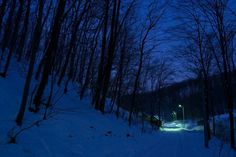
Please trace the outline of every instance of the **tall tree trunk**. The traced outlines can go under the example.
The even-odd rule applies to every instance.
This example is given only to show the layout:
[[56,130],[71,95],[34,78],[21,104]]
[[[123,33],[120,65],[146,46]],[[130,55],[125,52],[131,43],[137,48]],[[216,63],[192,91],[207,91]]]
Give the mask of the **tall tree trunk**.
[[27,0],[27,10],[26,10],[24,22],[20,37],[19,42],[18,49],[17,47],[18,60],[16,61],[20,62],[21,60],[24,49],[26,37],[27,35],[29,22],[29,18],[31,5],[31,0]]
[[115,0],[113,5],[113,13],[112,17],[111,30],[110,39],[108,49],[108,54],[107,63],[104,70],[105,70],[104,76],[103,85],[102,93],[100,103],[100,110],[103,114],[104,112],[105,102],[109,86],[110,79],[111,75],[111,73],[114,57],[116,46],[117,38],[118,34],[117,33],[119,17],[120,7],[120,0]]
[[16,0],[12,0],[11,3],[10,12],[9,10],[8,16],[6,21],[6,25],[3,36],[2,41],[2,48],[1,46],[2,50],[1,59],[2,59],[5,52],[5,50],[9,45],[10,39],[12,32],[14,14],[16,6]]
[[4,17],[7,4],[7,1],[9,0],[2,0],[2,2],[0,6],[0,33],[2,29],[2,25],[3,17]]
[[209,116],[209,85],[208,87],[209,82],[206,76],[204,76],[204,105],[203,109],[204,113],[204,143],[206,148],[208,148],[209,147],[210,133]]
[[[229,79],[225,79],[225,85],[226,95],[228,107],[229,120],[230,132],[230,144],[233,149],[235,149],[235,133],[234,126],[235,128],[234,123],[234,113],[233,111],[234,107],[234,103],[232,93],[232,88],[230,80],[232,78],[227,78]],[[231,73],[230,71],[229,73]],[[231,77],[230,75],[229,77]]]
[[[234,116],[233,110],[234,108],[233,93],[231,77],[232,77],[231,72],[231,61],[229,55],[229,50],[228,46],[231,41],[230,42],[227,35],[226,25],[224,19],[224,12],[218,10],[224,6],[220,6],[215,8],[215,13],[216,11],[215,17],[216,15],[216,21],[218,37],[221,53],[223,64],[223,80],[224,80],[223,84],[225,91],[225,95],[228,108],[229,119],[230,131],[230,142],[231,148],[235,149],[235,143]],[[216,3],[216,6],[220,5],[224,5],[225,4],[221,1],[219,1],[221,3],[217,4]],[[218,3],[218,1],[216,2],[217,3]]]
[[143,65],[144,50],[147,38],[151,30],[155,25],[155,23],[150,23],[150,24],[147,29],[144,33],[146,34],[142,35],[144,34],[140,34],[144,37],[140,38],[142,39],[140,44],[140,48],[139,52],[140,50],[139,64],[138,69],[135,80],[134,84],[134,88],[132,93],[131,102],[130,110],[129,115],[128,122],[129,120],[129,126],[131,126],[132,119],[132,115],[134,111],[136,103],[136,96],[139,86],[140,77]]
[[119,65],[118,74],[118,84],[117,99],[117,106],[116,115],[118,119],[119,117],[119,115],[121,102],[120,98],[121,100],[121,94],[123,82],[124,68],[124,63],[126,48],[127,36],[127,32],[125,31],[124,39],[123,44],[123,46],[120,53]]
[[104,66],[106,54],[107,36],[108,27],[109,9],[109,0],[104,0],[105,5],[104,17],[104,26],[103,30],[102,45],[100,59],[100,61],[98,69],[98,73],[97,80],[95,86],[95,88],[93,96],[92,104],[95,108],[97,110],[101,109],[100,108],[100,102],[102,86],[104,70]]
[[66,2],[66,0],[59,0],[58,3],[57,9],[55,13],[55,18],[51,28],[51,31],[50,40],[47,46],[45,54],[45,61],[41,80],[35,96],[34,99],[35,108],[35,112],[37,112],[39,109],[42,97],[45,89],[48,82],[49,76],[50,75],[53,64],[53,58],[55,55],[57,48],[58,40],[61,28],[62,22],[62,16],[63,18]]
[[35,81],[36,79],[38,81],[42,71],[43,67],[45,63],[45,54],[42,59],[41,59],[36,71],[35,77]]
[[20,5],[17,12],[16,17],[15,23],[12,35],[11,36],[9,48],[10,48],[7,58],[5,66],[3,72],[1,73],[0,74],[2,77],[6,77],[8,71],[8,67],[9,68],[12,56],[15,50],[17,39],[18,34],[19,30],[19,27],[23,12],[24,4],[25,3],[24,0],[19,0]]
[[131,126],[132,119],[132,115],[134,111],[136,103],[136,96],[138,89],[139,85],[139,81],[140,77],[143,64],[143,50],[141,50],[140,55],[139,61],[138,72],[137,72],[134,84],[134,88],[132,94],[131,100],[131,104],[130,108],[128,122],[129,120],[129,126]]
[[42,31],[42,21],[44,4],[44,0],[39,0],[38,12],[38,16],[36,24],[34,30],[31,45],[29,51],[30,56],[31,54],[29,68],[27,73],[27,77],[26,77],[24,89],[22,98],[21,102],[20,109],[16,118],[16,121],[17,125],[22,125],[22,123],[26,107],[29,93],[30,87],[31,82],[34,69],[34,66],[37,52],[39,47],[40,39]]

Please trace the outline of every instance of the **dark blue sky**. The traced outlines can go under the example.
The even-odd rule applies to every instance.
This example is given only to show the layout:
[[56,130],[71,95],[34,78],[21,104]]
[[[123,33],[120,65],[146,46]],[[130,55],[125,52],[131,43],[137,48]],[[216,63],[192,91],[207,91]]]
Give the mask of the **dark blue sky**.
[[[194,77],[193,76],[190,72],[186,71],[186,70],[181,61],[175,57],[175,51],[174,47],[178,46],[180,41],[176,41],[173,37],[171,33],[169,33],[169,30],[177,25],[178,21],[175,20],[175,18],[178,13],[179,12],[175,10],[177,9],[173,9],[173,6],[176,2],[176,0],[170,0],[170,4],[166,10],[165,14],[162,19],[161,23],[158,25],[157,30],[152,33],[153,36],[154,34],[159,41],[160,39],[160,44],[157,48],[155,52],[155,57],[162,58],[167,58],[171,62],[172,68],[176,70],[175,81],[178,82],[182,80],[187,79],[190,77]],[[145,14],[147,10],[147,7],[151,0],[138,0],[139,5],[138,6],[139,10],[138,13],[141,19]],[[234,0],[229,0],[229,9],[235,12],[235,23],[236,21],[236,1]],[[168,0],[160,0],[165,2]]]

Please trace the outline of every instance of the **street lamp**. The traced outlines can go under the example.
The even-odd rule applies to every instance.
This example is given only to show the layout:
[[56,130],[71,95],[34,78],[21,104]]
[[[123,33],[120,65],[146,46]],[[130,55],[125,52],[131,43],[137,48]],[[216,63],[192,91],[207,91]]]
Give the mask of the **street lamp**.
[[182,109],[183,117],[183,124],[185,120],[185,118],[184,114],[185,116],[184,111],[184,106],[179,104],[178,107]]

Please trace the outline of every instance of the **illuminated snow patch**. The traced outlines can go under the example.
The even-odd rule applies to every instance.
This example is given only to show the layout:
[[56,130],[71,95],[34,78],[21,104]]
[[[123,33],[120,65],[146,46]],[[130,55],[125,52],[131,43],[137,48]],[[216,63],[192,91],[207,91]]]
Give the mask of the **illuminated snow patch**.
[[163,124],[163,127],[160,128],[161,131],[172,132],[188,131],[199,131],[203,130],[203,127],[201,126],[199,126],[193,123],[185,123],[185,124],[179,121],[175,121],[173,122],[168,122]]
[[178,132],[183,130],[183,128],[160,128],[161,131],[172,132]]

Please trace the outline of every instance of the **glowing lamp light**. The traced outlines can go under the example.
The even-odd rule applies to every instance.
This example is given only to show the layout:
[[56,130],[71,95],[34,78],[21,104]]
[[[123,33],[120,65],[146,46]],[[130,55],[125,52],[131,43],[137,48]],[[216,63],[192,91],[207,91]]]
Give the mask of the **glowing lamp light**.
[[183,124],[184,126],[185,116],[184,106],[183,106],[180,104],[177,106],[182,109],[183,117]]

